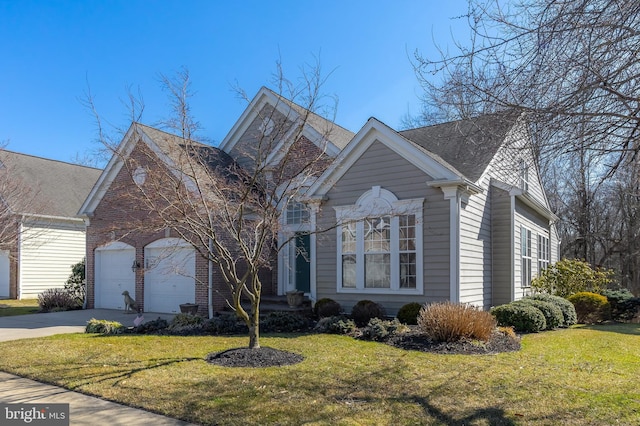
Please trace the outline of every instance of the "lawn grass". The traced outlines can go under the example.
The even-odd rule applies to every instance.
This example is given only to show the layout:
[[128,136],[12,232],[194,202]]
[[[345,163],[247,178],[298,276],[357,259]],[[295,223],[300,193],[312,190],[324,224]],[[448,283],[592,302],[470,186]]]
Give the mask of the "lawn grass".
[[640,368],[640,326],[635,323],[589,327],[580,327],[524,336],[522,351],[495,355],[440,355],[401,350],[380,343],[359,341],[345,336],[327,335],[268,335],[261,338],[262,345],[304,354],[305,360],[297,365],[268,368],[228,368],[209,365],[203,359],[207,353],[246,345],[247,337],[205,337],[65,335],[0,343],[0,369],[9,372],[200,424],[243,425],[247,424],[446,425],[579,425],[640,424],[640,388],[637,381]]
[[24,299],[20,300],[8,299],[2,299],[0,302],[0,317],[7,316],[11,316],[28,314],[37,313],[39,309],[38,299]]

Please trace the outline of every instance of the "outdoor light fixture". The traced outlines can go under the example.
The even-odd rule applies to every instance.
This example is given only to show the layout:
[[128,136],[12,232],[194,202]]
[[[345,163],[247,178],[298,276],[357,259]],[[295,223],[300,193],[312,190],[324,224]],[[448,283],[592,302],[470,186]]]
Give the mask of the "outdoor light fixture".
[[141,268],[140,267],[140,263],[138,262],[134,259],[134,260],[131,267],[133,273],[135,273],[137,269]]

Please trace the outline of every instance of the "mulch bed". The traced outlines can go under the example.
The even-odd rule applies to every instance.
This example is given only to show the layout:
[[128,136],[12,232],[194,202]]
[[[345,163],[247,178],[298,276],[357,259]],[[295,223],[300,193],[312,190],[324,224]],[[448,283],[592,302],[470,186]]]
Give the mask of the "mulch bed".
[[521,349],[520,339],[511,337],[496,331],[487,342],[483,342],[467,339],[455,342],[434,342],[415,330],[409,332],[395,335],[385,342],[389,345],[403,349],[442,354],[483,355],[517,351]]
[[[395,335],[385,341],[385,343],[401,349],[443,354],[483,355],[517,351],[522,347],[519,340],[496,331],[487,342],[481,342],[470,340],[463,340],[456,342],[443,342],[437,344],[413,329],[412,331]],[[214,365],[229,367],[261,367],[283,366],[296,364],[305,360],[302,355],[267,347],[252,349],[246,348],[236,348],[216,353],[211,353],[206,356],[206,361]]]
[[248,348],[236,348],[216,353],[211,353],[206,356],[206,361],[214,365],[230,367],[267,367],[292,365],[300,362],[304,360],[303,356],[298,354],[266,347],[252,349]]

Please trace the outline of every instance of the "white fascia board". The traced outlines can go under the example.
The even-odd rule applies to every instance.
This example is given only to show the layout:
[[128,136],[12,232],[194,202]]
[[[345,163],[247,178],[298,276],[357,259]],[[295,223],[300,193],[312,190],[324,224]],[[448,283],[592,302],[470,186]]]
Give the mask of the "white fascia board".
[[123,155],[128,156],[132,151],[136,141],[135,135],[139,133],[136,124],[132,123],[104,169],[78,212],[78,216],[83,217],[92,217],[95,209],[105,194],[122,167],[123,163],[121,158]]
[[367,122],[342,151],[333,162],[310,189],[309,195],[323,197],[330,189],[366,151],[374,142],[378,141],[404,158],[426,174],[438,180],[462,180],[461,176],[441,164],[425,152],[419,149],[385,124],[374,118],[370,118]]

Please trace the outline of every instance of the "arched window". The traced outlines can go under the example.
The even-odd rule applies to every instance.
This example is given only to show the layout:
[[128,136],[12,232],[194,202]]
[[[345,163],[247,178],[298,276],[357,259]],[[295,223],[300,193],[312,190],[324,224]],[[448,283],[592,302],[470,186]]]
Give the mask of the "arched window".
[[360,197],[354,205],[335,207],[338,226],[337,237],[337,279],[339,292],[385,293],[399,293],[422,294],[422,219],[423,199],[398,200],[394,194],[376,185]]

